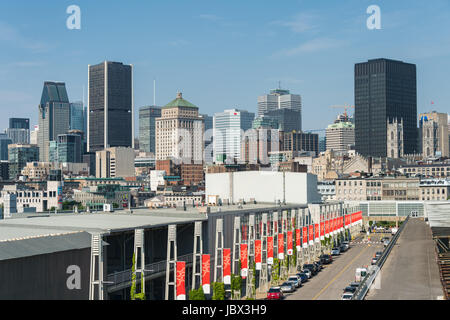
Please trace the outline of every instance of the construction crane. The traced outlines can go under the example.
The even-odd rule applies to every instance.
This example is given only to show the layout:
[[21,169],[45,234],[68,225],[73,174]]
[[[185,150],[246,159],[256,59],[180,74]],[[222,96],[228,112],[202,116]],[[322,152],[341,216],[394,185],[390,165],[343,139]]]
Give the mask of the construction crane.
[[348,118],[348,115],[347,110],[349,109],[353,109],[351,108],[355,109],[355,106],[345,105],[347,106],[332,106],[329,108],[340,108],[345,110],[344,114],[346,118],[347,116]]

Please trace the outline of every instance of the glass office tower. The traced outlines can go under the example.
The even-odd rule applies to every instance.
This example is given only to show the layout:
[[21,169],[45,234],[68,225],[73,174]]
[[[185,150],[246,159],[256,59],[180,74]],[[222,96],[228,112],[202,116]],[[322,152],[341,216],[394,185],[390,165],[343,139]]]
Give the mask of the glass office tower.
[[416,78],[416,65],[387,59],[377,59],[355,65],[355,137],[356,151],[364,156],[387,157],[387,123],[396,119],[403,120],[404,130],[404,154],[411,154],[417,151],[417,101]]
[[134,148],[134,117],[133,94],[133,79],[132,81],[133,67],[130,65],[125,65],[121,63],[104,61],[106,62],[93,66],[89,66],[88,113],[88,132],[87,137],[88,143],[88,152],[95,152],[110,147],[130,147]]
[[161,117],[161,108],[153,106],[148,106],[140,108],[139,113],[139,146],[141,151],[155,153],[156,151],[156,136],[155,119]]

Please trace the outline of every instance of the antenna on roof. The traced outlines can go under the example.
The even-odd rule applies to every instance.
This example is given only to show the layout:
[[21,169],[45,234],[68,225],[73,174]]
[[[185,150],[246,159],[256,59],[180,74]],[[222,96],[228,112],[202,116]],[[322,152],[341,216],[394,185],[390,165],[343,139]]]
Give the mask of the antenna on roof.
[[281,81],[278,81],[278,89],[281,89]]
[[152,105],[156,106],[156,80],[154,80],[154,104]]

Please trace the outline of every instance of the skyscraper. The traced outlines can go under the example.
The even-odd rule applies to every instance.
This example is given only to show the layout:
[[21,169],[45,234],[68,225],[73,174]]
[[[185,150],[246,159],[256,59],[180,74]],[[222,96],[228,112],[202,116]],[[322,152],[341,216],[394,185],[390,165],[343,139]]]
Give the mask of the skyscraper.
[[71,131],[71,133],[59,135],[57,143],[57,152],[58,162],[63,163],[82,163],[82,136],[81,131],[77,131],[80,133],[76,133]]
[[58,135],[66,133],[70,127],[70,105],[66,90],[65,83],[57,82],[45,82],[39,108],[39,128],[38,137],[39,157],[39,161],[44,162],[49,162],[49,145],[51,141],[56,141]]
[[30,129],[30,119],[26,118],[10,118],[9,121],[9,128],[12,129]]
[[350,150],[350,146],[355,146],[355,128],[349,117],[344,116],[340,115],[337,120],[326,129],[326,150],[332,150],[338,154],[343,154]]
[[231,110],[226,110],[222,113],[215,113],[213,122],[214,130],[214,161],[221,162],[233,162],[241,159],[241,144],[245,131],[251,129],[255,114],[244,110],[230,109]]
[[134,148],[134,111],[133,88],[133,66],[115,62],[106,62],[93,66],[89,66],[88,109],[88,132],[87,136],[88,152],[93,152],[111,147],[130,147]]
[[161,118],[156,119],[156,160],[181,160],[185,163],[203,163],[203,148],[204,120],[199,114],[198,107],[189,102],[183,98],[182,93],[178,93],[177,98],[162,108]]
[[155,153],[156,149],[155,145],[156,133],[155,120],[161,117],[161,108],[154,106],[148,106],[140,108],[139,113],[139,146],[142,151],[151,153]]
[[0,161],[4,160],[8,160],[8,145],[12,144],[12,140],[9,138],[7,134],[0,133]]
[[403,130],[404,154],[411,154],[417,151],[417,103],[416,80],[416,65],[387,59],[377,59],[355,65],[355,135],[356,151],[364,156],[387,157],[387,132],[388,122],[395,120],[403,123]]
[[85,108],[82,102],[72,102],[74,103],[70,103],[70,129],[73,130],[78,130],[83,132],[86,133],[85,122],[85,113],[86,115]]
[[302,121],[301,117],[302,109],[302,100],[300,95],[291,94],[289,90],[278,89],[270,90],[270,94],[264,95],[258,97],[258,116],[266,115],[270,112],[282,109],[288,109],[293,111],[297,111],[299,114],[297,119],[298,123],[295,130],[302,131]]
[[263,115],[277,122],[279,126],[279,129],[285,132],[290,132],[295,131],[300,132],[302,131],[301,120],[302,122],[301,112],[289,109],[278,109],[271,111],[267,112]]

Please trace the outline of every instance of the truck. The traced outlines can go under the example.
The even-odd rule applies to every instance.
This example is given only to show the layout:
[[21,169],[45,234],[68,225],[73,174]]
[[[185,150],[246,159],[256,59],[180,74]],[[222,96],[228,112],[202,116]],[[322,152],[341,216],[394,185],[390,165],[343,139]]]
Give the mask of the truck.
[[356,282],[360,282],[366,277],[367,273],[367,268],[363,267],[364,268],[357,268],[355,274],[355,280]]

